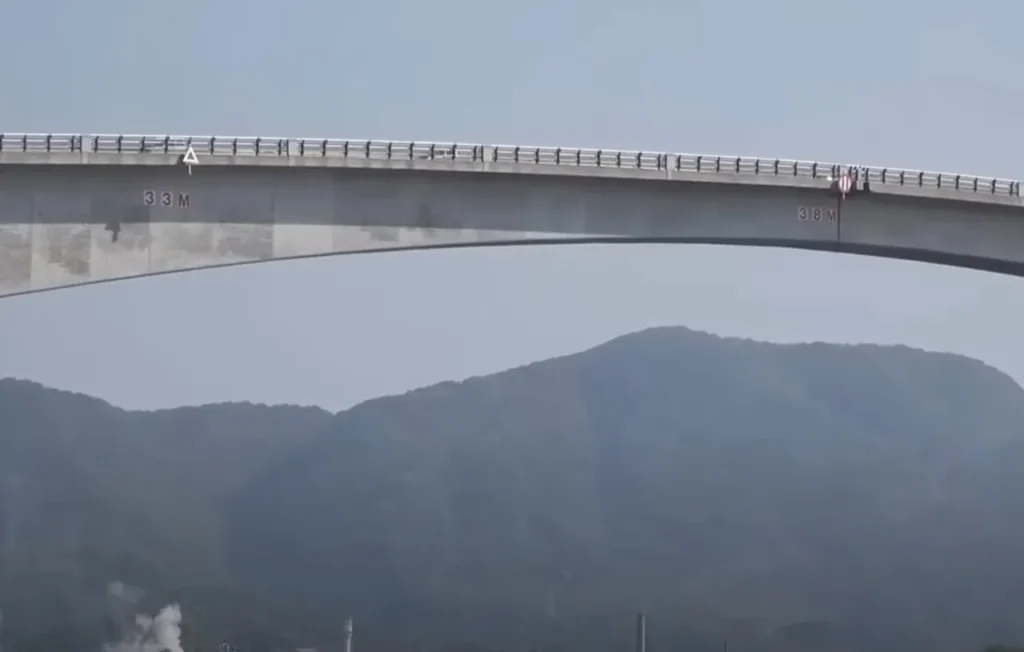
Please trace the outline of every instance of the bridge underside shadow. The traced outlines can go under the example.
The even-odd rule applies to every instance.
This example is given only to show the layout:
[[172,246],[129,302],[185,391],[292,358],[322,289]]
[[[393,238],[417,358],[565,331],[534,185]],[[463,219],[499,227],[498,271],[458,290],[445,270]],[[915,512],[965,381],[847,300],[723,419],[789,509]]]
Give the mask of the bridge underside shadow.
[[717,245],[827,252],[919,262],[1024,277],[1024,264],[1009,261],[916,249],[845,242],[755,238],[585,236],[553,234],[475,233],[470,241],[457,237],[447,241],[435,233],[415,241],[372,244],[368,242],[357,248],[320,251],[295,251],[257,257],[248,257],[224,248],[203,255],[175,257],[171,265],[166,258],[158,265],[152,241],[134,252],[135,266],[126,260],[114,261],[93,246],[92,255],[69,259],[66,248],[63,256],[53,256],[53,247],[41,252],[26,242],[14,243],[0,236],[0,298],[5,298],[119,281],[263,263],[355,255],[496,247],[557,246],[596,244],[672,244]]

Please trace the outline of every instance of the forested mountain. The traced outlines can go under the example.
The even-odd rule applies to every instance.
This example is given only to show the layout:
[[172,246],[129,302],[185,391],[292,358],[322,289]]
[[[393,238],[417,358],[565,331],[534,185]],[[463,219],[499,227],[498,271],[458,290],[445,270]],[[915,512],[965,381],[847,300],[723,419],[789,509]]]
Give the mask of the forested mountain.
[[987,643],[1024,641],[1024,392],[1004,374],[971,359],[898,347],[765,344],[664,327],[626,336],[588,351],[495,374],[370,401],[335,416],[314,408],[228,404],[149,412],[123,411],[99,400],[14,380],[0,380],[0,641],[10,651],[90,648],[118,638],[125,605],[113,604],[106,587],[117,580],[145,591],[131,609],[151,611],[172,600],[183,605],[186,650],[210,649],[226,638],[241,651],[338,646],[344,614],[356,616],[356,649],[627,649],[634,612],[649,614],[650,650],[757,650],[975,650]]

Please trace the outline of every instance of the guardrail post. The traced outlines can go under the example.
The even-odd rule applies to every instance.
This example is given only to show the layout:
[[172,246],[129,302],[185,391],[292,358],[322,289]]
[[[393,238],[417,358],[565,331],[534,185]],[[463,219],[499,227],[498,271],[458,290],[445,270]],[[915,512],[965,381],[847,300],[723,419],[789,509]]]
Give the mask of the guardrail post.
[[992,194],[995,194],[996,190],[996,180],[992,178],[991,185],[991,190]]
[[721,170],[721,157],[716,157],[715,166],[715,172],[720,174]]
[[562,147],[557,147],[555,153],[555,161],[556,165],[560,165],[561,163],[561,153]]
[[392,160],[393,142],[389,141],[386,148],[386,157],[388,160]]
[[576,152],[575,161],[576,166],[578,167],[582,165],[581,154],[582,150],[577,148]]
[[364,144],[363,151],[364,149],[364,156],[366,159],[370,159],[371,141],[367,140]]
[[603,150],[598,149],[596,153],[596,163],[597,167],[601,167],[602,165],[602,156]]

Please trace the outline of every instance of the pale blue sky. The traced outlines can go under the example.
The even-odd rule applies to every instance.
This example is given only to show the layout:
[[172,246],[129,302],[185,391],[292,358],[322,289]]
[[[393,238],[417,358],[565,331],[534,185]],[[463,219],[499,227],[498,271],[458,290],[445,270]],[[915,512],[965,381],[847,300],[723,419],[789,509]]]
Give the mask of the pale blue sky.
[[[1024,175],[1021,135],[1024,3],[1014,0],[980,0],[968,6],[948,0],[861,0],[854,2],[719,0],[517,0],[240,1],[41,0],[4,7],[4,37],[0,42],[0,130],[385,138],[583,146],[833,160],[1020,178]],[[759,339],[898,342],[978,357],[1024,380],[1024,280],[975,272],[831,254],[712,247],[628,245],[381,254],[258,265],[72,289],[0,300],[0,376],[14,375],[100,396],[129,408],[227,400],[314,403],[337,409],[369,397],[500,369],[590,346],[615,335],[657,324],[676,324]]]

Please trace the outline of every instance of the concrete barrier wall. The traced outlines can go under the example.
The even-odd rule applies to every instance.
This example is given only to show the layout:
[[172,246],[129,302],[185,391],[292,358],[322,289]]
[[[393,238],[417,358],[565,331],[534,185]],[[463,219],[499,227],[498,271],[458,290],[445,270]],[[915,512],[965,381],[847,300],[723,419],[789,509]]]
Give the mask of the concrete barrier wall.
[[458,172],[288,167],[198,167],[190,176],[183,167],[0,165],[0,294],[5,295],[157,273],[293,257],[403,248],[602,238],[777,245],[889,255],[1010,271],[1024,265],[1024,211],[1017,207],[939,201],[892,195],[855,194],[840,205],[836,196],[823,189],[651,180]]

